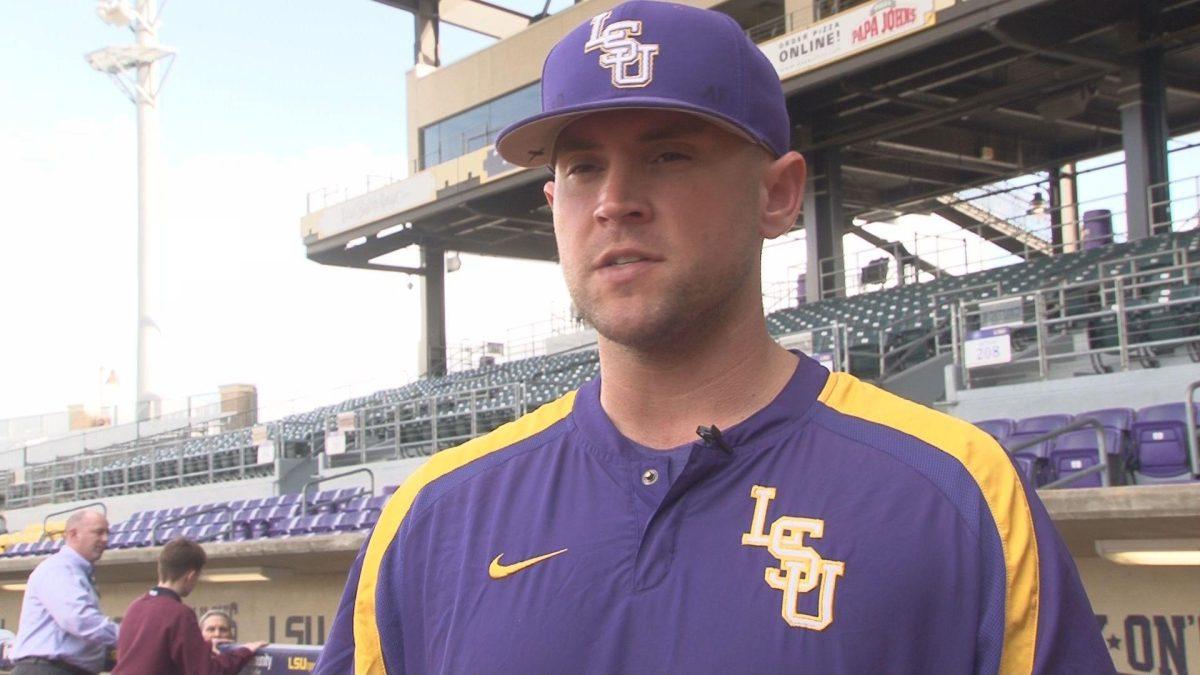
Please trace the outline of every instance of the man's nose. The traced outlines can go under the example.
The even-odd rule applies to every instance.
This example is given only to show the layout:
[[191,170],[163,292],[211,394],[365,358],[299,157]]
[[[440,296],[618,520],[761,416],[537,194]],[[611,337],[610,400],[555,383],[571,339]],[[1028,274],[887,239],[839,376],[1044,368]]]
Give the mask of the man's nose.
[[652,215],[651,208],[645,197],[645,177],[634,168],[622,163],[615,162],[606,169],[594,214],[597,223],[613,225],[628,224],[639,224],[649,221]]

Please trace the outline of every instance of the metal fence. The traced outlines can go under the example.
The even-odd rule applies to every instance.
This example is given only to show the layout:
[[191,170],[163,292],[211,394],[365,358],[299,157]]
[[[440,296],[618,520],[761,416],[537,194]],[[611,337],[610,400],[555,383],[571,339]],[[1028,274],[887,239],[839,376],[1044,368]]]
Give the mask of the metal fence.
[[[951,324],[952,338],[938,345],[939,351],[951,348],[966,387],[983,387],[1010,381],[1015,377],[1048,379],[1058,363],[1084,361],[1097,373],[1138,366],[1155,368],[1165,356],[1200,361],[1200,250],[1177,245],[1168,250],[1130,257],[1118,262],[1099,262],[1095,280],[1061,285],[1020,294],[1001,295],[985,300],[959,299],[952,307]],[[979,354],[971,350],[990,350]]]

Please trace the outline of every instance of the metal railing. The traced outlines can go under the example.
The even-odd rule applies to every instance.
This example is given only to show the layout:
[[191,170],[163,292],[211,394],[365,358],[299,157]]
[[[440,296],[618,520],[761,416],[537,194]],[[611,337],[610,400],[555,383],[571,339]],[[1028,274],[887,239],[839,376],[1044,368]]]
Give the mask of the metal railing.
[[862,4],[870,0],[816,0],[793,11],[745,29],[746,34],[757,44],[798,30]]
[[[233,510],[229,505],[217,505],[188,514],[182,514],[156,522],[151,531],[151,543],[156,546],[162,545],[158,535],[161,530],[174,523],[187,521],[209,513],[223,512],[228,515],[224,532],[220,533],[227,540],[232,534],[234,525]],[[211,539],[220,538],[219,534],[215,535]],[[196,541],[205,541],[212,540],[206,538]]]
[[99,508],[103,515],[107,516],[107,506],[101,502],[94,502],[87,504],[73,507],[53,512],[44,516],[42,526],[42,534],[39,540],[44,540],[50,536],[47,530],[50,518],[57,515],[61,515],[95,507]]
[[47,503],[114,496],[270,474],[274,471],[274,464],[258,464],[255,448],[248,437],[223,440],[218,437],[178,440],[165,445],[129,451],[77,456],[25,467],[25,481],[2,486],[6,508],[19,508]]
[[[1103,356],[1117,356],[1121,370],[1128,370],[1135,361],[1143,367],[1157,367],[1159,356],[1176,347],[1184,346],[1191,361],[1200,361],[1200,288],[1195,284],[1200,277],[1200,254],[1178,246],[1166,251],[1114,261],[1098,263],[1097,279],[1007,295],[992,300],[1016,300],[1024,307],[1022,320],[1007,325],[1012,345],[1012,359],[1004,363],[967,368],[963,354],[970,331],[986,328],[980,301],[957,301],[953,320],[957,323],[955,363],[962,368],[966,387],[986,386],[1004,378],[1023,365],[1036,364],[1038,378],[1047,379],[1053,363],[1087,357],[1097,372],[1108,372],[1112,367],[1103,363]],[[1139,267],[1138,259],[1158,259],[1157,266]]]
[[1193,477],[1200,477],[1200,443],[1197,439],[1197,422],[1195,408],[1195,393],[1200,387],[1200,380],[1189,384],[1186,389],[1185,396],[1185,417],[1188,447],[1191,469]]
[[369,487],[366,494],[373,495],[375,490],[375,476],[373,470],[363,467],[332,475],[315,478],[306,482],[302,487],[300,491],[301,511],[302,516],[308,516],[308,488],[331,480],[361,473],[366,473],[369,478]]
[[830,371],[849,372],[849,350],[845,324],[836,323],[793,331],[776,336],[775,340],[781,345],[787,348],[794,348],[820,361],[823,354],[830,354],[830,359],[824,365],[831,366]]
[[1008,450],[1011,454],[1015,455],[1023,450],[1054,439],[1064,434],[1085,428],[1092,428],[1096,433],[1098,448],[1098,464],[1067,474],[1043,486],[1039,489],[1053,489],[1065,486],[1093,474],[1100,473],[1101,487],[1109,487],[1112,482],[1108,459],[1109,455],[1107,439],[1104,428],[1100,422],[1093,418],[1083,418],[1075,420],[1069,424],[1018,444]]
[[337,414],[328,415],[324,428],[327,434],[344,433],[344,451],[336,454],[325,452],[314,444],[312,453],[319,455],[322,469],[369,462],[425,456],[442,449],[460,444],[524,414],[528,395],[523,383],[508,383],[470,388],[469,379],[462,390],[454,392],[431,392],[424,396],[361,408],[354,411],[354,428],[342,431],[337,428]]

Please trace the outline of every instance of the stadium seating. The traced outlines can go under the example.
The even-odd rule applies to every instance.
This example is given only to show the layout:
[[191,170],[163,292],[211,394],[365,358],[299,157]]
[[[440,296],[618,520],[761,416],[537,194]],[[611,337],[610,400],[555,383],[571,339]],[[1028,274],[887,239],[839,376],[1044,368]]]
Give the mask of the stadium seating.
[[[1137,412],[1128,408],[1113,408],[1088,411],[1075,416],[1062,414],[1037,416],[1018,420],[1002,418],[979,421],[974,424],[996,438],[1011,455],[1019,471],[1035,486],[1041,486],[1097,464],[1100,446],[1095,428],[1085,426],[1031,446],[1021,447],[1034,438],[1065,427],[1073,421],[1091,419],[1101,425],[1107,451],[1111,485],[1192,482],[1196,480],[1191,474],[1186,441],[1185,407],[1183,403],[1147,407]],[[1100,474],[1092,474],[1067,483],[1064,488],[1098,487],[1102,484]]]
[[[1171,403],[1143,408],[1137,412],[1132,428],[1134,443],[1133,473],[1135,482],[1143,484],[1191,482],[1196,479],[1191,475],[1186,424],[1186,411],[1184,403]],[[1200,405],[1196,405],[1193,410],[1200,413]]]
[[[309,502],[315,508],[307,515],[301,514],[301,495],[292,494],[266,498],[134,512],[128,519],[110,524],[109,547],[113,549],[138,548],[159,545],[179,535],[201,542],[243,541],[267,538],[306,537],[368,530],[373,527],[396,486],[387,486],[380,495],[372,495],[356,487],[323,491],[313,495]],[[58,550],[62,541],[56,536],[12,543],[0,557],[15,557],[44,555]]]
[[1002,419],[992,419],[976,422],[975,425],[989,434],[1002,444],[1014,433],[1016,425],[1015,420],[1004,418]]

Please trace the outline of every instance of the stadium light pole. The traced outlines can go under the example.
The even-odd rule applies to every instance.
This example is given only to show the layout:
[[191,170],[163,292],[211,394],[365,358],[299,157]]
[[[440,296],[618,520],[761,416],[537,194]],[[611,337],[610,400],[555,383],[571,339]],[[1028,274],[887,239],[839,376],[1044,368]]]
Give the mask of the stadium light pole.
[[[138,316],[137,359],[137,417],[139,421],[157,417],[159,405],[155,376],[161,353],[161,331],[158,325],[160,270],[158,203],[160,193],[158,96],[174,58],[174,51],[158,44],[159,11],[154,0],[136,0],[136,9],[125,0],[100,0],[96,12],[102,21],[117,28],[128,28],[135,34],[136,44],[108,47],[87,54],[86,59],[93,68],[108,75],[135,105],[137,110],[138,176]],[[159,72],[160,61],[167,66]]]

